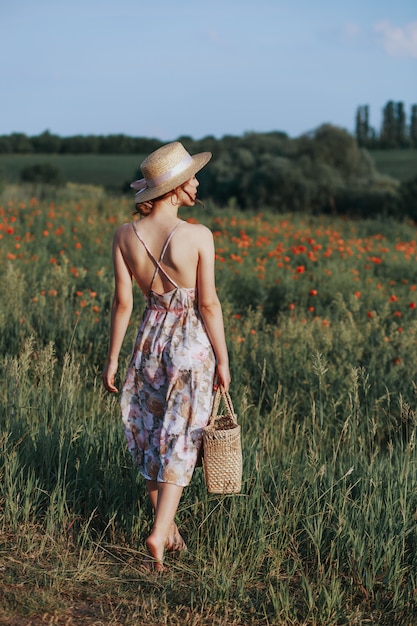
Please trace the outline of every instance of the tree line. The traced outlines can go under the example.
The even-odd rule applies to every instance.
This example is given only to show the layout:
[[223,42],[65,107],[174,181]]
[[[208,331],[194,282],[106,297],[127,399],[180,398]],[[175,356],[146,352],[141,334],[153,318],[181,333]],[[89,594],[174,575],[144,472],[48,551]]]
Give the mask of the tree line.
[[103,136],[97,135],[78,135],[66,137],[61,137],[46,130],[39,135],[31,136],[18,132],[0,136],[0,154],[121,154],[150,153],[161,145],[161,141],[157,139],[138,137],[131,137],[121,134]]
[[355,129],[357,142],[360,146],[372,149],[417,148],[417,104],[411,105],[410,112],[410,118],[408,123],[405,107],[403,102],[388,101],[384,107],[381,128],[379,133],[370,124],[370,109],[369,105],[362,105],[357,108]]
[[241,137],[226,137],[212,146],[206,139],[198,142],[183,137],[183,142],[190,151],[211,150],[214,154],[211,166],[199,172],[201,196],[222,205],[231,205],[244,209],[259,209],[268,208],[278,212],[297,211],[315,214],[323,213],[367,217],[380,216],[417,219],[417,178],[402,183],[378,172],[373,159],[367,149],[361,147],[353,136],[341,128],[326,124],[294,140],[279,132],[260,134],[249,133]]
[[[190,153],[210,150],[214,155],[209,167],[204,168],[199,175],[201,197],[218,205],[244,210],[253,209],[257,210],[270,209],[277,212],[295,211],[363,216],[381,215],[399,217],[407,216],[417,218],[417,180],[400,184],[397,180],[379,173],[368,150],[360,146],[353,135],[338,127],[326,124],[311,132],[294,139],[281,132],[257,133],[247,133],[240,137],[226,136],[219,140],[212,137],[196,140],[186,136],[178,138]],[[21,173],[22,180],[34,183],[59,184],[59,173],[46,164],[26,167]],[[162,145],[159,140],[148,140],[140,147],[142,155]],[[129,181],[142,176],[139,170],[133,173],[120,190],[130,194]]]
[[[0,154],[130,154],[147,154],[158,148],[163,143],[155,138],[133,137],[122,134],[104,135],[78,135],[62,137],[46,130],[39,135],[31,136],[18,132],[0,136]],[[406,114],[404,103],[400,102],[388,101],[383,109],[383,118],[381,128],[379,132],[370,124],[370,105],[360,105],[357,109],[355,119],[355,136],[359,146],[371,149],[417,148],[417,104],[411,105],[409,123]],[[222,145],[223,141],[227,144],[229,136],[217,140],[211,135],[201,141],[206,144]],[[288,138],[284,132],[268,133],[271,137],[276,134],[283,138]],[[252,138],[254,133],[249,134]]]

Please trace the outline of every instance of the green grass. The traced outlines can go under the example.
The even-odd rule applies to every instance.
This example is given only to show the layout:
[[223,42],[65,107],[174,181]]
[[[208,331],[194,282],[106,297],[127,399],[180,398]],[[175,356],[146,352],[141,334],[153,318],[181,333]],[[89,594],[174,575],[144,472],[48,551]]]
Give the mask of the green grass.
[[[38,154],[34,155],[0,154],[0,178],[4,178],[7,183],[19,183],[21,170],[25,167],[41,163],[49,163],[58,169],[64,180],[80,184],[90,184],[120,191],[125,184],[131,182],[137,173],[144,156],[139,154],[127,155],[47,155]],[[378,170],[384,174],[388,174],[402,181],[407,180],[417,175],[417,150],[380,150],[371,152]]]
[[[242,429],[244,465],[242,494],[224,498],[207,495],[201,470],[197,471],[181,502],[177,520],[190,550],[178,560],[169,559],[170,570],[164,577],[145,572],[140,566],[151,517],[142,479],[138,476],[125,449],[117,398],[106,394],[99,377],[106,355],[112,286],[111,241],[115,226],[131,218],[127,200],[62,189],[41,201],[17,189],[8,191],[0,208],[0,380],[0,624],[182,625],[323,626],[359,624],[410,626],[417,621],[417,471],[417,418],[415,410],[417,359],[417,299],[415,226],[404,223],[288,216],[194,209],[183,216],[205,222],[215,232],[218,287],[224,309],[232,375],[231,393]],[[135,290],[136,308],[119,363],[122,377],[144,301]]]
[[392,150],[370,150],[370,153],[374,159],[377,169],[383,174],[389,175],[401,181],[409,180],[417,176],[417,149],[394,149]]
[[82,184],[89,184],[121,190],[122,186],[127,182],[131,182],[135,176],[145,155],[134,154],[130,155],[100,155],[94,154],[82,155],[32,154],[23,155],[13,154],[0,154],[0,175],[9,183],[17,183],[20,179],[20,172],[25,167],[42,163],[49,163],[58,169],[62,177],[66,181]]

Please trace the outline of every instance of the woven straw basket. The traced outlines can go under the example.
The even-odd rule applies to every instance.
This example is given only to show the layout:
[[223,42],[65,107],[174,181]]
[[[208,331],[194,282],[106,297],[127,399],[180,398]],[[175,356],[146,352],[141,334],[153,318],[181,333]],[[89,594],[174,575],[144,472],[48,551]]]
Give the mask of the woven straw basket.
[[[216,393],[210,418],[208,425],[203,430],[203,466],[206,485],[209,493],[224,494],[238,493],[241,489],[242,479],[242,463],[241,430],[238,424],[229,393],[221,385]],[[220,400],[224,403],[227,413],[219,414]]]

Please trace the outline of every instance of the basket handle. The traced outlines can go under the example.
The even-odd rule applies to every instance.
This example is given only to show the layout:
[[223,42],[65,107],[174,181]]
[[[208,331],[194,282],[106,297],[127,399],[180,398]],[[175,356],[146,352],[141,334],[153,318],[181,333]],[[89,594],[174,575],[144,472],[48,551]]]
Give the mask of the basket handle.
[[237,425],[237,418],[233,406],[231,398],[228,391],[226,391],[223,385],[219,385],[216,392],[210,417],[209,423],[214,422],[217,417],[221,399],[223,401],[233,422]]

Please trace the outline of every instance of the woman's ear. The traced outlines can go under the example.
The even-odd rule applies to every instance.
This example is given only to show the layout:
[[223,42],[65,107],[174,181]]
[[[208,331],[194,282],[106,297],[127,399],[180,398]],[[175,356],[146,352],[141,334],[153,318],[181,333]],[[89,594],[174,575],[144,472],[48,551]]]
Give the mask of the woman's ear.
[[173,190],[171,196],[170,201],[171,199],[171,204],[174,206],[178,206],[179,204],[179,197],[177,191],[178,190]]

